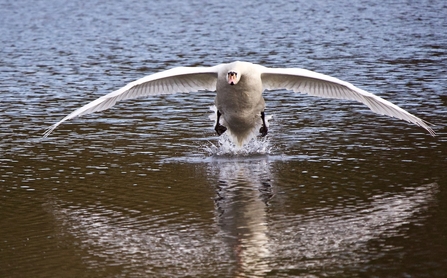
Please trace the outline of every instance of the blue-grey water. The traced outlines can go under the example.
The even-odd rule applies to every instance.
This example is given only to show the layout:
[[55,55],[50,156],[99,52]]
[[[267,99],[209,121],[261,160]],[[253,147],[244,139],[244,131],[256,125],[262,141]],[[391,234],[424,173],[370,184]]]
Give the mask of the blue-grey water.
[[[0,0],[0,277],[445,277],[447,273],[447,2],[442,0],[410,1],[195,1],[158,1]],[[209,117],[214,92],[166,95],[122,102],[112,109],[64,123],[47,139],[40,138],[45,129],[75,109],[138,78],[176,66],[209,66],[235,60],[249,61],[271,67],[301,67],[338,77],[387,99],[435,125],[436,137],[431,137],[425,130],[402,121],[374,114],[361,104],[347,101],[321,99],[283,91],[266,92],[267,113],[274,116],[267,139],[255,142],[237,154],[225,147],[226,142],[216,136]]]

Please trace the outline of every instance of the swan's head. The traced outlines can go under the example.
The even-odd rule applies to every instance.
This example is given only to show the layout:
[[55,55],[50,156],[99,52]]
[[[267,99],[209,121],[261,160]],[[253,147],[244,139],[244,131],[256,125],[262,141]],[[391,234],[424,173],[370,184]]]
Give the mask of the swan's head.
[[226,78],[228,83],[228,84],[233,85],[237,84],[239,81],[241,76],[240,75],[237,71],[233,70],[228,71]]

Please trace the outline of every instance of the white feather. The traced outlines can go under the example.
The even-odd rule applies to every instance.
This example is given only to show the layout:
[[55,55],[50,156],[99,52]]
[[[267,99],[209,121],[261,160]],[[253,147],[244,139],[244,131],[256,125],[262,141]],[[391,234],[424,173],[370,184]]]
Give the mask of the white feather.
[[394,104],[373,94],[358,88],[350,83],[341,80],[330,76],[299,68],[264,68],[261,78],[265,89],[270,90],[281,89],[285,89],[310,95],[327,98],[332,98],[352,100],[358,101],[368,106],[375,113],[389,116],[408,121],[424,128],[434,137],[435,133],[432,128],[428,125],[429,123],[413,115]]
[[189,92],[203,90],[207,90],[214,91],[216,87],[217,77],[219,66],[214,67],[180,67],[153,74],[134,81],[119,89],[101,97],[93,101],[74,111],[46,130],[43,137],[47,137],[56,128],[65,121],[84,115],[108,109],[115,105],[117,102],[128,99],[133,99],[152,95],[163,94],[168,94],[180,92]]
[[[356,87],[349,83],[330,76],[299,68],[269,68],[246,62],[234,62],[227,64],[222,64],[211,67],[180,67],[153,74],[134,81],[119,89],[97,99],[76,110],[53,125],[44,133],[44,137],[48,136],[52,131],[65,121],[80,116],[110,108],[118,102],[124,100],[159,94],[168,94],[180,92],[190,92],[202,90],[217,91],[216,104],[222,115],[223,119],[222,123],[227,124],[231,134],[236,135],[238,143],[242,145],[247,135],[247,130],[255,130],[260,122],[257,118],[264,109],[264,101],[262,97],[263,90],[285,89],[320,97],[355,100],[365,104],[375,113],[386,115],[408,121],[422,127],[434,136],[435,132],[429,127],[427,122],[415,116],[386,100]],[[239,73],[238,84],[230,85],[226,80],[228,71]]]

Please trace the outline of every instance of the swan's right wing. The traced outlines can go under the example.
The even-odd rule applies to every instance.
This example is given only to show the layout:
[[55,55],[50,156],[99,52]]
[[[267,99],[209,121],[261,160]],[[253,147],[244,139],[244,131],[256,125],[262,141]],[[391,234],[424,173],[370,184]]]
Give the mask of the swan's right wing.
[[77,117],[99,111],[105,110],[115,105],[117,102],[128,99],[133,99],[152,95],[163,94],[168,94],[180,92],[190,92],[204,90],[215,91],[220,65],[212,67],[179,67],[150,75],[134,81],[119,89],[101,97],[93,101],[74,111],[47,129],[43,136],[46,137],[56,128],[65,121]]

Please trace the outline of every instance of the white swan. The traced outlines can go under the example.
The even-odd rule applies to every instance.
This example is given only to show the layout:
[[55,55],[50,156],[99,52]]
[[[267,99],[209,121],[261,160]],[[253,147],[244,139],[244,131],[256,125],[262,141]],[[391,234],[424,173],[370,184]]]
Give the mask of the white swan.
[[99,98],[74,111],[52,126],[44,134],[45,138],[64,121],[80,116],[110,108],[119,101],[152,95],[203,90],[216,91],[215,104],[217,108],[217,121],[215,127],[216,133],[220,135],[227,130],[232,134],[235,141],[239,146],[243,145],[250,137],[254,130],[258,128],[261,136],[265,136],[268,131],[264,113],[265,104],[262,94],[264,90],[284,89],[321,97],[355,100],[363,103],[376,113],[398,118],[415,124],[424,128],[434,137],[435,133],[428,123],[386,100],[356,87],[349,83],[330,76],[299,68],[269,68],[252,63],[236,61],[232,63],[218,65],[211,67],[178,67],[141,78],[117,90]]

